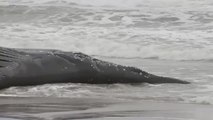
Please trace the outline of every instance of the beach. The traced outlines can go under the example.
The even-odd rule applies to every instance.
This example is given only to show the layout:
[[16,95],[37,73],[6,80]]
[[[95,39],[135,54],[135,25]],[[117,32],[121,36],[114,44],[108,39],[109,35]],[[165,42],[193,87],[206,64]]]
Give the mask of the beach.
[[0,97],[0,105],[1,109],[0,114],[0,119],[5,120],[66,120],[76,119],[99,120],[117,120],[121,119],[128,120],[212,120],[213,118],[212,111],[213,113],[213,106],[211,105],[184,104],[179,103],[165,102],[144,101],[136,102],[127,101],[108,99],[79,98],[73,99],[68,98],[64,98],[42,97],[44,98],[34,97],[30,98],[26,97]]

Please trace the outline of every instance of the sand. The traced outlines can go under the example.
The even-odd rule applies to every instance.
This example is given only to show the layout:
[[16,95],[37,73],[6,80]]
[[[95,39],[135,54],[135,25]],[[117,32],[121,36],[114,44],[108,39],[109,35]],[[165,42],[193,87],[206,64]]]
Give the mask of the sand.
[[0,120],[69,120],[73,119],[102,120],[161,120],[213,120],[213,106],[211,105],[190,104],[176,103],[171,103],[148,101],[141,101],[137,102],[108,99],[86,98],[59,98],[43,97],[41,98],[37,97],[33,98],[25,97],[0,97]]

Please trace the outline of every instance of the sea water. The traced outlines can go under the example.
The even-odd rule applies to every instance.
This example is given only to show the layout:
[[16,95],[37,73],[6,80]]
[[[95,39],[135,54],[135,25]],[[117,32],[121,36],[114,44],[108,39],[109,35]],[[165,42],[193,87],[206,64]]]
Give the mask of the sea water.
[[154,85],[150,84],[128,85],[121,84],[105,85],[71,84],[50,84],[31,87],[14,87],[0,91],[0,96],[14,96],[37,97],[51,96],[52,97],[63,97],[74,98],[79,97],[102,98],[109,98],[127,100],[136,100],[167,101],[204,104],[213,104],[213,0],[0,0],[0,45],[5,47],[18,48],[28,48],[57,49],[67,51],[75,51],[82,52],[100,59],[124,65],[134,66],[154,74],[182,79],[192,83],[188,85],[174,84],[164,84]]

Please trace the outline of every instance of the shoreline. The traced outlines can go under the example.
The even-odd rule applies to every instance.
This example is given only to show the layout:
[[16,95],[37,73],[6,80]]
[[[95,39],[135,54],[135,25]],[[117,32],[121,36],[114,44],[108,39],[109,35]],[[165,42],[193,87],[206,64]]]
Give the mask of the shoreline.
[[137,102],[108,99],[86,98],[64,98],[42,97],[0,97],[0,108],[1,106],[0,115],[0,119],[11,120],[28,120],[30,119],[35,120],[39,119],[44,120],[51,120],[55,119],[59,120],[78,119],[85,119],[90,120],[97,119],[97,120],[101,119],[111,120],[118,119],[139,120],[137,119],[152,120],[163,120],[167,119],[172,120],[212,120],[213,118],[213,105],[191,104],[180,103],[164,102],[147,101],[145,100]]

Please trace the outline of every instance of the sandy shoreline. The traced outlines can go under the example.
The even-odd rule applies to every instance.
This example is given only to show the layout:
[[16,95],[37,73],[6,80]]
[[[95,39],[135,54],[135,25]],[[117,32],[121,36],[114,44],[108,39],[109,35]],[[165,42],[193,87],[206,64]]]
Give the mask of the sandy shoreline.
[[86,120],[100,119],[115,120],[113,119],[140,120],[213,120],[213,106],[211,105],[188,104],[174,103],[157,102],[149,101],[131,102],[131,101],[111,100],[91,98],[55,98],[45,97],[41,98],[37,97],[32,98],[26,97],[0,97],[0,119],[3,120],[59,120],[82,119],[88,119]]

